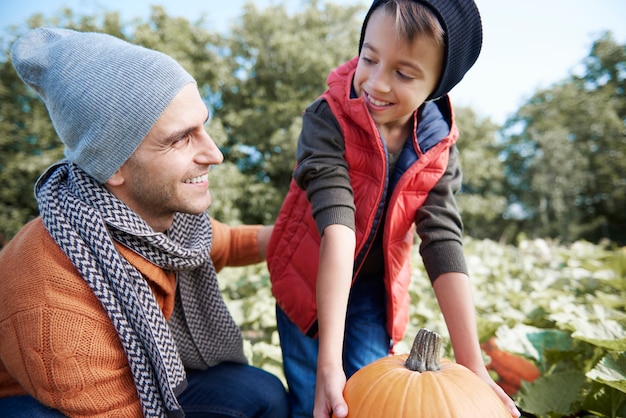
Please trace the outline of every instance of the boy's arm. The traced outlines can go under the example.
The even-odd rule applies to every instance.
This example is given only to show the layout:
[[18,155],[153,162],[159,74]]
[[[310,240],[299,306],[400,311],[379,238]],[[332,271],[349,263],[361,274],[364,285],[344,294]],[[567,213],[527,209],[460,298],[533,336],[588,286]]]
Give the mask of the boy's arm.
[[354,231],[354,198],[347,163],[344,156],[345,146],[341,130],[327,103],[323,100],[319,100],[310,105],[303,117],[303,126],[298,143],[297,166],[293,177],[299,187],[305,190],[312,207],[312,213],[321,237],[319,266],[317,278],[317,299],[319,342],[314,418],[329,417],[331,410],[337,418],[346,417],[347,407],[343,398],[343,391],[346,381],[342,358],[345,322],[348,298],[352,277],[356,239]]
[[490,377],[484,365],[480,349],[476,327],[475,308],[462,247],[462,221],[455,202],[454,195],[460,188],[462,177],[458,161],[458,149],[453,146],[450,150],[448,165],[445,174],[430,192],[424,205],[418,212],[416,219],[416,229],[421,238],[420,252],[446,322],[457,362],[467,367],[489,384],[511,411],[512,416],[519,416],[519,412],[511,399]]
[[345,146],[341,130],[327,103],[323,100],[318,100],[307,109],[303,116],[303,127],[298,141],[297,164],[293,177],[298,186],[305,191],[311,205],[312,214],[317,226],[320,236],[322,236],[326,227],[335,224],[342,224],[354,230],[354,197],[347,162],[345,158]]
[[468,276],[462,273],[444,273],[433,282],[433,288],[448,329],[455,355],[456,361],[478,374],[485,368],[478,342],[474,304]]
[[461,218],[456,204],[455,195],[460,190],[462,179],[461,170],[458,161],[458,149],[454,146],[449,149],[448,167],[442,177],[430,191],[423,206],[417,212],[415,220],[416,230],[421,239],[419,250],[429,277],[432,283],[443,273],[454,272],[468,273],[462,246],[462,239],[463,227]]
[[433,286],[437,299],[448,329],[456,361],[469,369],[486,382],[497,394],[505,404],[513,416],[519,416],[520,414],[511,398],[492,380],[484,364],[479,343],[476,327],[475,307],[470,284],[468,276],[462,273],[444,273],[434,281]]
[[349,292],[352,279],[353,261],[355,246],[355,234],[353,230],[343,225],[335,224],[325,228],[321,241],[320,252],[320,259],[317,282],[317,299],[319,334],[319,344],[316,391],[314,417],[328,417],[332,410],[338,418],[346,415],[341,411],[348,411],[342,395],[346,380],[343,370],[343,361],[342,357],[345,322]]

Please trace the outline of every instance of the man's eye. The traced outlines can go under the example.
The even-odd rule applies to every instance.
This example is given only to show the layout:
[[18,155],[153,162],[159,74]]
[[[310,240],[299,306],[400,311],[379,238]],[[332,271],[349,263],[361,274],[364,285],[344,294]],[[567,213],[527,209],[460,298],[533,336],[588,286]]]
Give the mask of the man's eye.
[[172,144],[173,147],[180,147],[185,145],[191,140],[192,136],[191,134],[187,134],[173,141]]

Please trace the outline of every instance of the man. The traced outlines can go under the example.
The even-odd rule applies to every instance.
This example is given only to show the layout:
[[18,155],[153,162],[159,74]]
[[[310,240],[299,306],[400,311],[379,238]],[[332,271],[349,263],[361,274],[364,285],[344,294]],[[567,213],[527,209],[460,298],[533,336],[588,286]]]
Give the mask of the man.
[[[205,211],[211,203],[208,175],[210,167],[224,158],[204,127],[209,115],[192,76],[170,57],[103,34],[41,28],[29,32],[15,43],[10,54],[18,75],[42,97],[65,150],[66,158],[47,169],[34,187],[41,216],[27,224],[0,254],[0,409],[7,413],[28,411],[45,416],[168,416],[283,417],[288,411],[285,389],[276,377],[246,364],[240,333],[221,297],[211,256],[212,223]],[[249,227],[229,232],[222,224],[214,224],[221,233],[220,265],[261,261],[268,236],[267,228]]]

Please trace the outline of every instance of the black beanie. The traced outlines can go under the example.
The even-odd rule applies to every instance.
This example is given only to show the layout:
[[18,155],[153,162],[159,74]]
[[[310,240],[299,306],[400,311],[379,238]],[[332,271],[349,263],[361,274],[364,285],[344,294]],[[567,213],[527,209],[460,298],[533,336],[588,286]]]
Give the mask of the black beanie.
[[[473,0],[414,0],[429,7],[437,16],[444,31],[445,50],[444,54],[443,69],[436,88],[426,100],[433,100],[445,95],[459,82],[476,61],[480,53],[482,42],[482,25],[479,12]],[[359,55],[362,47],[367,23],[373,11],[386,2],[386,0],[374,0],[364,19],[359,44]]]

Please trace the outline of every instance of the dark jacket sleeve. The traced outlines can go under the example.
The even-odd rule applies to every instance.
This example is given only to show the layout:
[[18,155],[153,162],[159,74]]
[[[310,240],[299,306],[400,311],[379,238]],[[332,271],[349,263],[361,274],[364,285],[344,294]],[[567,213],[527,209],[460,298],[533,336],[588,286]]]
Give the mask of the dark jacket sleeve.
[[320,99],[309,106],[304,113],[302,129],[298,143],[297,154],[297,167],[294,173],[294,178],[299,187],[305,191],[312,206],[312,213],[321,236],[326,226],[333,224],[340,224],[345,225],[354,230],[354,216],[355,210],[353,192],[344,153],[345,145],[340,127],[330,108],[324,99]]
[[462,235],[463,229],[462,220],[457,207],[454,195],[461,189],[462,175],[458,160],[458,149],[454,145],[450,150],[448,166],[443,176],[430,192],[424,204],[418,211],[415,218],[417,232],[421,240],[420,251],[426,270],[432,283],[442,274],[452,272],[468,273],[462,246]]

